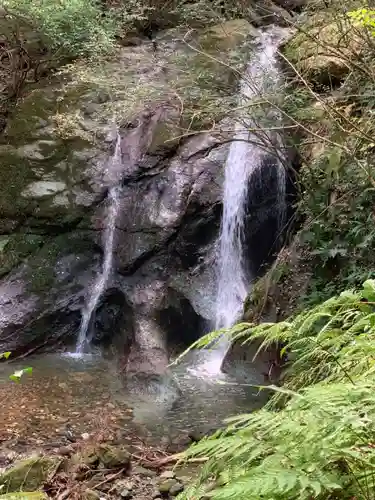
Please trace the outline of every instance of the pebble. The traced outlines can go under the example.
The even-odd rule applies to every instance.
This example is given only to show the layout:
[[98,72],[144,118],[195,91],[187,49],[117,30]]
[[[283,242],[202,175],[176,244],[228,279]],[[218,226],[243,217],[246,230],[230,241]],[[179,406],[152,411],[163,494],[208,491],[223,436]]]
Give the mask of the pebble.
[[124,490],[126,490],[130,492],[134,489],[134,484],[132,481],[126,480],[121,480],[117,482],[116,483],[116,491],[121,493]]
[[180,482],[179,484],[175,479],[166,479],[159,483],[158,486],[159,492],[163,495],[170,493],[172,489],[175,485],[179,485],[182,486]]
[[82,434],[81,435],[82,439],[86,441],[90,438],[90,434],[88,433],[84,433]]
[[129,490],[125,488],[126,489],[123,489],[120,493],[121,498],[128,499],[132,497],[132,492]]
[[137,475],[148,477],[154,477],[158,474],[154,471],[149,469],[147,469],[141,466],[136,466],[132,468],[132,474]]
[[65,456],[69,456],[75,451],[69,446],[62,446],[57,450],[58,454]]
[[185,489],[184,488],[183,484],[177,482],[170,488],[169,493],[172,496],[176,496],[181,492]]
[[160,479],[173,479],[175,478],[175,474],[174,472],[170,470],[167,470],[160,474]]

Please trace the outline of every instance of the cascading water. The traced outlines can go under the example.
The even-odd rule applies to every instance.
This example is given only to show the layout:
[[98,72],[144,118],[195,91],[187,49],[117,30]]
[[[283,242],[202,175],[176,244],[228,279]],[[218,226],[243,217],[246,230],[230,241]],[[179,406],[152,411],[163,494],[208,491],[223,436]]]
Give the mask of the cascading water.
[[[218,262],[218,289],[216,305],[215,329],[231,327],[242,313],[244,300],[249,292],[250,277],[248,275],[243,251],[245,210],[248,191],[253,172],[260,167],[262,158],[265,153],[263,145],[266,139],[271,145],[280,139],[272,137],[266,131],[262,130],[262,138],[246,129],[256,128],[259,124],[249,117],[244,117],[236,125],[237,132],[230,148],[225,171],[223,205],[223,216],[221,228]],[[262,34],[260,41],[260,48],[254,55],[241,84],[240,106],[245,106],[248,102],[257,98],[269,89],[278,85],[279,79],[276,62],[276,55],[280,39],[267,32]],[[277,198],[278,210],[282,219],[285,208],[285,169],[281,162],[278,166],[278,191]]]
[[[228,155],[225,171],[223,205],[223,213],[217,261],[218,276],[216,306],[215,329],[229,328],[241,317],[244,302],[249,291],[251,281],[244,252],[244,226],[247,199],[254,172],[262,166],[262,160],[266,156],[265,145],[272,145],[282,155],[282,138],[275,133],[262,130],[261,137],[249,130],[262,126],[250,116],[240,116],[236,125],[236,133]],[[247,104],[263,95],[268,91],[277,88],[279,84],[279,77],[276,61],[277,50],[280,43],[280,37],[273,32],[265,32],[260,36],[259,45],[253,56],[241,83],[239,107],[245,109]],[[283,223],[286,205],[285,198],[285,169],[280,157],[275,157],[278,189],[276,201],[280,228]],[[211,351],[210,356],[204,363],[203,371],[219,374],[223,359],[228,347],[228,343],[224,336]],[[275,121],[279,118],[270,110]]]
[[[76,353],[81,354],[87,351],[89,347],[91,336],[89,331],[94,313],[97,307],[99,300],[105,289],[112,270],[113,260],[113,249],[116,226],[116,221],[119,210],[119,187],[112,187],[108,193],[108,210],[106,220],[106,225],[103,237],[104,255],[101,273],[98,274],[94,282],[87,302],[83,310],[79,334],[76,349]],[[119,162],[121,162],[121,138],[118,133],[114,155],[110,160],[109,170],[113,167],[117,167]]]

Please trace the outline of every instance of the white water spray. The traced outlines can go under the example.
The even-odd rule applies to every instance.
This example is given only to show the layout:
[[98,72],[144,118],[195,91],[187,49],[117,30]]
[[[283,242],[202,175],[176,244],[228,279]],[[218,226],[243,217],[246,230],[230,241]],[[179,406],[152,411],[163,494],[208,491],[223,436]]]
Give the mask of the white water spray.
[[[243,304],[250,290],[251,277],[248,272],[244,252],[244,233],[245,213],[249,187],[251,185],[253,173],[262,166],[262,159],[266,158],[265,145],[274,145],[279,155],[282,150],[282,139],[277,134],[262,130],[261,138],[250,130],[260,126],[254,118],[241,114],[238,119],[235,136],[230,148],[225,169],[223,204],[223,215],[219,243],[219,250],[217,260],[217,289],[215,323],[216,330],[233,326],[243,313]],[[246,105],[265,94],[269,90],[276,90],[280,84],[276,56],[281,37],[272,32],[264,32],[259,39],[259,48],[255,51],[242,81],[240,89],[239,108],[246,109]],[[221,372],[221,366],[229,345],[227,338],[223,336],[204,358],[204,362],[194,372],[217,377]],[[278,191],[276,200],[280,228],[283,222],[285,211],[285,170],[280,157],[276,158]],[[280,121],[280,117],[270,110],[275,122]]]
[[[265,153],[258,135],[246,130],[260,126],[250,117],[244,117],[236,125],[237,132],[230,148],[225,171],[223,206],[223,216],[221,228],[218,262],[218,289],[216,307],[215,329],[230,327],[238,320],[242,313],[244,300],[249,292],[251,278],[247,272],[243,249],[245,212],[248,190],[253,173],[261,166]],[[279,77],[276,62],[276,54],[280,39],[267,32],[262,34],[260,41],[260,48],[254,55],[241,84],[241,92],[240,105],[244,106],[251,101],[261,96],[270,88],[275,88],[279,83]],[[280,213],[284,212],[285,200],[285,170],[282,164],[278,161],[278,183],[277,208]],[[268,136],[268,132],[262,131],[263,142],[275,143],[275,137]]]
[[[97,276],[92,286],[88,300],[83,310],[79,334],[76,349],[77,354],[83,353],[88,349],[90,342],[90,329],[93,316],[98,304],[99,300],[105,289],[112,270],[113,262],[113,251],[114,239],[116,228],[116,221],[119,210],[119,187],[112,187],[108,193],[108,208],[105,231],[103,235],[104,257],[101,271]],[[121,160],[121,139],[118,134],[115,151],[110,163],[109,168],[116,167]]]

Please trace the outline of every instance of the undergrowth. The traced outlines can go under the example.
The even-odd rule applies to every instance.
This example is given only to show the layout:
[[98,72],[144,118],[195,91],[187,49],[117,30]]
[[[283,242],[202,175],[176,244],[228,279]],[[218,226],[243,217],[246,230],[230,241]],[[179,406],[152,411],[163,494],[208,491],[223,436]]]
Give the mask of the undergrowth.
[[302,224],[300,239],[314,260],[314,271],[308,292],[302,299],[304,305],[315,304],[347,288],[360,286],[363,281],[374,277],[373,269],[375,262],[372,250],[375,240],[375,232],[372,226],[375,191],[374,161],[375,135],[373,115],[375,80],[375,68],[374,64],[375,42],[371,25],[371,12],[364,9],[354,10],[359,4],[337,0],[328,2],[318,1],[308,8],[304,20],[295,26],[296,34],[286,45],[281,56],[289,76],[285,91],[283,110],[297,131],[293,138],[293,145],[298,148],[301,166],[299,170],[300,192],[297,214]]
[[[197,483],[178,498],[191,500],[200,498],[248,500],[252,499],[279,500],[373,499],[375,495],[375,398],[374,389],[375,375],[375,281],[367,280],[360,292],[347,291],[282,323],[254,325],[240,324],[226,332],[233,340],[247,344],[256,338],[262,339],[261,350],[276,344],[282,346],[281,353],[287,359],[282,387],[271,386],[266,389],[274,393],[266,407],[250,414],[236,416],[226,422],[226,429],[192,446],[186,453],[186,460],[199,458],[205,462]],[[211,343],[224,332],[215,332],[198,341],[199,346]]]

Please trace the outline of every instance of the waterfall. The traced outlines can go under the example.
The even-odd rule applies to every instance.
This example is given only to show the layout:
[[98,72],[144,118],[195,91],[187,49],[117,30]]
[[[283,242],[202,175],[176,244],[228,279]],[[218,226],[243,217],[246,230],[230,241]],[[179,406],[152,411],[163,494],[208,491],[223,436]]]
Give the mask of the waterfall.
[[[240,114],[236,124],[234,139],[231,144],[225,168],[223,202],[223,214],[219,240],[219,248],[217,258],[217,285],[215,326],[216,330],[233,326],[243,313],[243,304],[250,290],[251,277],[249,273],[244,250],[246,206],[257,169],[266,168],[267,164],[261,164],[267,155],[272,155],[272,147],[277,154],[272,156],[274,166],[277,170],[277,188],[275,208],[277,215],[279,228],[283,227],[286,210],[286,202],[285,198],[286,178],[283,160],[283,142],[281,136],[273,131],[268,130],[264,120],[281,124],[281,117],[273,109],[269,109],[258,124],[252,116]],[[263,95],[268,91],[277,90],[280,82],[277,67],[276,56],[283,32],[277,33],[263,32],[259,40],[259,47],[254,53],[240,86],[239,109],[245,110],[247,105]],[[229,346],[227,338],[223,335],[209,351],[200,355],[197,366],[189,370],[197,376],[207,377],[220,375],[222,363]],[[261,134],[250,132],[253,128],[261,129]],[[266,150],[271,146],[271,153]]]
[[[264,143],[273,144],[280,154],[282,150],[282,141],[280,137],[263,129],[261,135],[252,133],[249,129],[260,126],[250,117],[241,117],[236,126],[236,132],[234,140],[231,145],[226,164],[224,181],[223,214],[219,243],[218,268],[218,286],[216,308],[215,329],[231,327],[242,314],[244,301],[249,292],[251,278],[248,274],[243,246],[244,240],[244,225],[247,196],[254,172],[261,167],[261,162],[265,155]],[[247,103],[265,94],[268,89],[276,89],[279,83],[279,77],[276,61],[277,50],[281,39],[270,32],[264,32],[260,38],[260,47],[254,54],[241,83],[239,108],[245,107]],[[278,179],[277,206],[279,218],[279,225],[282,225],[285,212],[285,169],[280,158],[276,158]],[[274,111],[270,110],[275,120],[280,119]]]
[[[82,316],[76,349],[76,353],[84,353],[89,346],[90,340],[90,331],[89,331],[98,302],[105,289],[112,270],[113,262],[113,249],[116,226],[116,221],[119,210],[119,187],[115,186],[109,190],[107,199],[108,203],[107,214],[103,236],[103,244],[104,254],[102,268],[101,272],[97,275],[89,294],[88,300],[82,312]],[[118,133],[115,150],[110,162],[109,169],[116,168],[121,160],[121,138]]]
[[[270,167],[264,160],[272,156],[272,168],[276,168],[277,188],[275,206],[279,229],[283,227],[286,211],[286,177],[283,159],[283,141],[281,136],[267,125],[270,121],[274,126],[282,123],[282,118],[271,106],[257,119],[245,112],[249,104],[263,97],[267,92],[274,93],[278,91],[280,84],[280,79],[277,66],[277,49],[286,32],[275,28],[270,31],[266,31],[261,34],[248,66],[241,82],[238,103],[239,112],[235,128],[234,138],[230,146],[225,168],[223,200],[223,213],[216,260],[217,274],[217,287],[215,313],[215,330],[232,327],[243,313],[243,304],[250,290],[252,278],[249,274],[247,260],[244,249],[246,208],[252,188],[259,177],[253,175],[258,169]],[[197,362],[188,370],[197,376],[210,377],[220,375],[222,363],[229,346],[228,339],[224,335],[208,350],[204,350],[199,353]],[[251,131],[257,128],[257,134]]]

